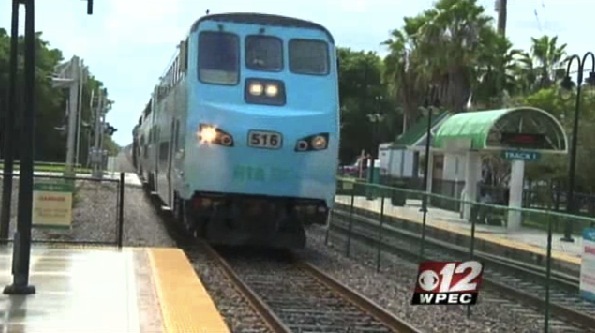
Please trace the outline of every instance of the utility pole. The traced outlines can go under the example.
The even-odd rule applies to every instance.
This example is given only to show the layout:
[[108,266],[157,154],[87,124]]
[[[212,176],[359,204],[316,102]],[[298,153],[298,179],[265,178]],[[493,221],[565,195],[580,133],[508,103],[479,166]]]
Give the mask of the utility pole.
[[76,147],[76,140],[79,129],[77,125],[80,118],[80,102],[82,82],[81,63],[81,59],[77,56],[73,56],[70,61],[58,67],[58,72],[55,77],[52,77],[52,83],[54,87],[69,87],[69,96],[67,106],[68,121],[66,126],[67,130],[66,159],[65,175],[73,176],[73,164],[75,163]]
[[76,135],[76,143],[75,165],[79,165],[80,163],[81,132],[82,112],[82,97],[83,87],[87,80],[88,74],[87,68],[83,65],[83,61],[81,59],[80,66],[79,77],[80,79],[78,87],[79,87],[78,96],[77,120]]
[[72,81],[69,88],[69,110],[68,115],[67,138],[66,163],[65,174],[71,176],[73,175],[73,166],[75,158],[75,149],[77,129],[77,121],[79,112],[79,95],[81,82],[80,78],[81,74],[80,58],[76,56],[72,57],[70,67],[70,77]]
[[95,120],[94,129],[94,143],[91,156],[91,159],[93,167],[93,176],[96,178],[101,178],[102,174],[100,165],[102,153],[100,150],[100,144],[101,142],[100,137],[103,131],[103,127],[102,120],[104,111],[105,99],[104,90],[100,89],[98,93],[98,99],[95,113],[94,122]]
[[[91,135],[92,131],[88,129],[87,134],[87,158],[86,165],[87,167],[91,166],[91,161],[92,149],[93,145],[92,144]],[[95,112],[94,106],[95,96],[95,90],[92,90],[91,93],[89,110],[91,111],[91,115],[94,116]]]
[[496,10],[498,13],[498,33],[504,36],[506,35],[507,13],[507,0],[496,0]]
[[[496,0],[496,8],[495,8],[498,13],[498,33],[503,37],[507,36],[506,35],[507,11],[507,0]],[[498,71],[497,91],[498,95],[498,107],[501,107],[504,102],[503,73],[504,69],[504,65],[502,62],[500,65],[500,71]]]

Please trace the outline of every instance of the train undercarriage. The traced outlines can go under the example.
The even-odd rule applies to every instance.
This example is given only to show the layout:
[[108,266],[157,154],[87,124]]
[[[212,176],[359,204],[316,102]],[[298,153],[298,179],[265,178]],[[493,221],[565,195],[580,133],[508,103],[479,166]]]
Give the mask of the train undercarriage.
[[197,192],[191,200],[175,200],[174,215],[184,226],[188,232],[205,239],[212,244],[238,246],[244,245],[263,246],[274,248],[304,248],[306,240],[305,229],[310,224],[327,224],[328,210],[324,202],[291,198],[284,198],[263,196],[220,193]]
[[[190,200],[183,200],[174,194],[174,200],[171,210],[175,222],[179,224],[187,232],[196,237],[202,238],[214,245],[241,246],[259,246],[271,248],[296,249],[305,248],[306,239],[305,230],[309,225],[316,224],[324,225],[328,223],[329,210],[324,201],[295,198],[235,194],[231,193],[195,192]],[[153,180],[149,179],[146,184],[148,191],[154,191]]]

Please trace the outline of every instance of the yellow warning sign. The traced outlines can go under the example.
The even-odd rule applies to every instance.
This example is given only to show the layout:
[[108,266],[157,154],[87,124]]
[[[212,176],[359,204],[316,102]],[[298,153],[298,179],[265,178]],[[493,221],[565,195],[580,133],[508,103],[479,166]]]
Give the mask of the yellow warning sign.
[[73,188],[72,184],[66,183],[51,183],[36,183],[34,186],[33,215],[32,222],[34,227],[50,227],[69,228],[72,221],[72,204]]

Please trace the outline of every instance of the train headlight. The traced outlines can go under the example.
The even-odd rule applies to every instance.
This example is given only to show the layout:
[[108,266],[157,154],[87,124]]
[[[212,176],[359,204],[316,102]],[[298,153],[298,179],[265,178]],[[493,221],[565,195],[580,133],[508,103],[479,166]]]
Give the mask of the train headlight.
[[278,91],[277,85],[273,84],[267,84],[265,89],[265,93],[267,97],[274,97],[277,95]]
[[324,136],[318,135],[311,140],[311,144],[314,149],[318,150],[326,148],[327,142],[326,138]]
[[211,127],[202,127],[199,131],[199,139],[201,143],[213,143],[217,137],[217,133],[215,128]]
[[317,151],[325,149],[328,147],[329,137],[329,133],[320,133],[312,135],[299,139],[296,143],[296,145],[294,150],[298,152]]
[[244,96],[246,102],[250,104],[260,104],[282,106],[286,104],[286,90],[283,81],[270,79],[252,78],[246,78]]
[[204,124],[200,124],[199,131],[198,129],[197,136],[200,144],[213,144],[227,146],[233,146],[233,137],[228,133],[211,125]]
[[[249,84],[249,88],[248,89],[250,94],[254,96],[259,96],[261,95],[263,91],[263,87],[261,83],[256,82],[254,83]],[[267,87],[268,89],[268,86]]]

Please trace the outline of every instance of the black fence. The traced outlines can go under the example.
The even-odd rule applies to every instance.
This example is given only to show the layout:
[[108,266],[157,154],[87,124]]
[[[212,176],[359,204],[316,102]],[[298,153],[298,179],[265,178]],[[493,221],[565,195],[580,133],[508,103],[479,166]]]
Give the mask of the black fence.
[[[116,246],[122,249],[124,237],[124,215],[125,173],[120,173],[113,177],[108,175],[101,178],[93,178],[89,176],[34,175],[34,197],[32,243],[49,243],[106,246]],[[12,242],[17,226],[19,186],[19,175],[13,175],[10,216],[9,237],[3,241]],[[0,188],[0,203],[4,194]],[[70,215],[72,220],[67,221]],[[2,173],[2,179],[6,176]]]

